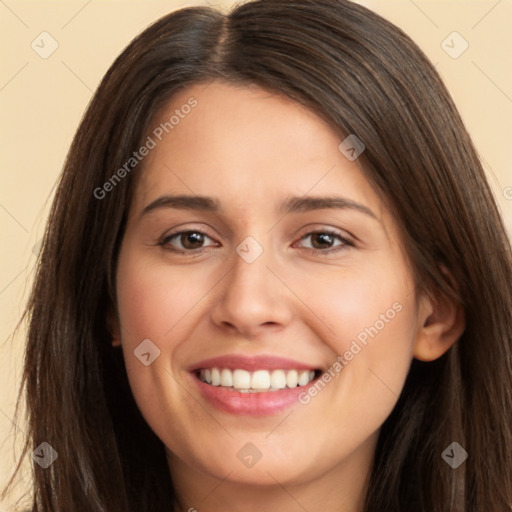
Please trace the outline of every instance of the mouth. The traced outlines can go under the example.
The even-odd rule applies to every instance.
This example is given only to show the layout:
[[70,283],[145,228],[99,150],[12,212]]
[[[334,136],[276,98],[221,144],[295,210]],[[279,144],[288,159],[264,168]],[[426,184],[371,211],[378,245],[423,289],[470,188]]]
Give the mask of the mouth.
[[201,368],[195,372],[197,378],[202,382],[210,386],[223,388],[234,392],[247,393],[258,393],[275,392],[280,390],[289,389],[306,386],[321,374],[321,370],[281,369],[270,370],[262,369],[251,372],[240,368],[234,369],[214,367],[210,368]]
[[271,356],[250,357],[235,355],[229,355],[210,359],[200,362],[188,369],[200,392],[210,405],[223,412],[238,415],[262,416],[279,414],[298,403],[298,397],[321,376],[323,370],[297,361]]

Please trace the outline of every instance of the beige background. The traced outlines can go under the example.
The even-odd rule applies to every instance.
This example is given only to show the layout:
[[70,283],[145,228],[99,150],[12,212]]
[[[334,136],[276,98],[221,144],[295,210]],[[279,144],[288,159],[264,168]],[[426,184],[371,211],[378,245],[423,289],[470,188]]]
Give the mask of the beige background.
[[[13,436],[17,428],[19,442],[23,440],[24,421],[19,421],[17,427],[12,422],[16,392],[20,377],[23,342],[23,329],[13,338],[12,333],[26,300],[35,263],[35,256],[55,184],[74,133],[89,99],[109,65],[130,40],[152,21],[176,8],[202,2],[162,1],[113,1],[89,0],[61,2],[0,0],[1,67],[0,72],[1,157],[0,218],[2,248],[0,270],[0,486],[4,483],[13,465],[14,455]],[[512,234],[512,171],[510,166],[512,139],[512,68],[510,64],[512,0],[368,0],[362,2],[401,27],[421,46],[436,66],[452,93],[484,162],[508,227]],[[42,46],[39,34],[47,32],[58,42],[58,49],[45,60],[31,48],[32,41]],[[13,499],[0,505],[0,512],[11,510]],[[464,48],[465,40],[469,46],[457,59],[450,56]],[[15,496],[29,485],[21,482],[15,490]],[[210,5],[229,6],[234,2],[215,2]],[[50,39],[45,39],[45,49],[50,48]]]

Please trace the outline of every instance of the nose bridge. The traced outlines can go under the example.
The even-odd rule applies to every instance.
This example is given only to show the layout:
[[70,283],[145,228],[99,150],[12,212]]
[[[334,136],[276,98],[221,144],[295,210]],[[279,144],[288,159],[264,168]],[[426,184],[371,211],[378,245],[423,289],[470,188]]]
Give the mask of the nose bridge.
[[233,259],[232,279],[230,281],[229,292],[242,295],[247,293],[250,294],[251,290],[255,293],[269,288],[269,275],[270,273],[268,269],[269,256],[267,252],[264,256],[262,255],[253,261],[248,261],[238,254]]
[[214,321],[219,325],[229,325],[247,334],[263,325],[282,325],[289,321],[291,314],[290,305],[285,293],[284,287],[268,268],[274,260],[272,250],[259,244],[255,239],[247,238],[236,248],[236,252],[233,256],[232,270],[228,275],[222,290],[222,295],[216,305],[213,314]]
[[239,304],[248,307],[252,301],[256,302],[260,301],[260,308],[269,301],[276,293],[269,278],[272,276],[268,268],[271,259],[271,254],[268,248],[260,251],[251,246],[251,241],[237,247],[236,255],[233,259],[233,267],[226,291],[226,299],[232,298]]

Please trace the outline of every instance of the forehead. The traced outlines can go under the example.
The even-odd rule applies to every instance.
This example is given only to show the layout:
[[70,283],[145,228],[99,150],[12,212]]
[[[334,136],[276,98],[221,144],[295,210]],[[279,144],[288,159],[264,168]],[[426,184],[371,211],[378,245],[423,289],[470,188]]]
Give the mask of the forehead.
[[156,144],[145,159],[136,194],[136,203],[146,203],[160,193],[182,193],[212,196],[239,204],[247,204],[252,201],[261,208],[281,194],[302,195],[310,191],[320,194],[346,193],[354,200],[375,202],[374,192],[356,162],[349,161],[338,149],[343,137],[316,114],[297,102],[283,95],[272,93],[255,86],[244,86],[214,82],[207,84],[197,84],[182,90],[171,99],[152,121],[149,134]]

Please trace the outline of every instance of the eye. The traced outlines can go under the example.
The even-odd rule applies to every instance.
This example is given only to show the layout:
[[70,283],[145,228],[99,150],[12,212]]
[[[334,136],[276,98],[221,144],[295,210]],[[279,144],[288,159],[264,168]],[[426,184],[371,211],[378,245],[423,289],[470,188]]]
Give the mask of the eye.
[[304,248],[319,251],[328,252],[332,250],[342,250],[349,246],[353,248],[354,244],[351,241],[332,231],[315,231],[307,234],[300,239],[299,244]]
[[165,248],[171,250],[183,252],[196,250],[211,246],[216,246],[217,244],[206,234],[201,231],[195,230],[191,230],[187,231],[183,231],[166,236],[159,244]]

